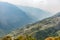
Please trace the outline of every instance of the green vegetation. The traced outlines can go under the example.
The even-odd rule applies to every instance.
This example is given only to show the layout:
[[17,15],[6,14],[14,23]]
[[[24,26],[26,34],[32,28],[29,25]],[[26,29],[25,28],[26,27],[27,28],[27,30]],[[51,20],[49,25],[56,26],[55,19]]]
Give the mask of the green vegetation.
[[[41,21],[39,21],[33,24],[29,24],[23,27],[23,28],[18,28],[15,31],[13,31],[7,35],[12,35],[14,37],[14,40],[45,40],[46,39],[46,40],[48,39],[49,40],[51,39],[51,37],[53,37],[53,40],[55,40],[55,39],[58,40],[58,38],[60,38],[60,17],[50,17],[50,18],[47,18]],[[46,38],[47,38],[47,39]]]

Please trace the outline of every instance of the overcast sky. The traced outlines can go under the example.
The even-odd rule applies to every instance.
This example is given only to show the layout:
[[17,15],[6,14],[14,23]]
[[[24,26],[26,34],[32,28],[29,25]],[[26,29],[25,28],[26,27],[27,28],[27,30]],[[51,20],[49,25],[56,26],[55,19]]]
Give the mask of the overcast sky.
[[0,2],[6,2],[16,5],[29,6],[39,8],[50,12],[54,14],[58,12],[60,12],[60,0],[0,0]]

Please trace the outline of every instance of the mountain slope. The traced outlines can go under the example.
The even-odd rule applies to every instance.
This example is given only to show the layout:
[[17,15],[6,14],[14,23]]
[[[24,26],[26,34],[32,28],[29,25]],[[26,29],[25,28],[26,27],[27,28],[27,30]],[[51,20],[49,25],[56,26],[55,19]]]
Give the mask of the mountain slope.
[[[48,37],[51,36],[55,36],[53,37],[58,36],[60,35],[59,33],[60,29],[60,16],[57,14],[53,16],[45,19],[41,21],[35,22],[37,23],[27,25],[23,28],[19,28],[14,31],[13,31],[8,35],[14,35],[12,36],[17,37],[19,35],[27,35],[25,34],[30,35],[34,37],[38,39],[36,40],[43,40]],[[59,12],[59,14],[60,14],[60,13]]]
[[30,17],[32,16],[29,16],[23,11],[14,5],[4,2],[0,2],[0,29],[3,30],[4,33],[8,33],[13,30],[19,27],[27,24],[30,23],[34,22],[35,20]]

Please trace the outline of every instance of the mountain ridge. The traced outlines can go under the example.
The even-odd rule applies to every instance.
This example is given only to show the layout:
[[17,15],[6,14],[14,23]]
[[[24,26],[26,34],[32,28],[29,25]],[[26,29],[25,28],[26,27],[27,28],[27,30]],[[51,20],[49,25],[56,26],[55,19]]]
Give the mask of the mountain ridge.
[[[29,7],[25,6],[17,6],[17,7],[22,9],[22,10],[26,12],[26,14],[31,16],[34,18],[35,18],[39,21],[40,20],[42,20],[49,17],[53,16],[53,14],[49,12],[38,8],[31,7],[27,6]],[[30,14],[28,14],[28,13],[29,13]]]

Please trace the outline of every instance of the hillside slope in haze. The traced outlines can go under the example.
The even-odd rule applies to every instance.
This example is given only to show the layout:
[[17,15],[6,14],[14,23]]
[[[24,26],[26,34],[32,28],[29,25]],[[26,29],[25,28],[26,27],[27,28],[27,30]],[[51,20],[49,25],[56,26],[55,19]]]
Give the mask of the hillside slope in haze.
[[53,14],[47,11],[37,8],[26,6],[16,6],[26,12],[26,14],[32,17],[33,19],[36,18],[35,20],[41,21],[39,20],[41,20],[49,17],[53,15]]
[[[27,24],[30,23],[34,22],[35,20],[30,17],[32,16],[29,16],[23,11],[14,5],[4,2],[0,2],[0,29],[3,30],[3,31],[5,34],[8,33],[13,30],[19,27]],[[2,35],[1,32],[0,35]]]
[[[18,7],[9,3],[6,3],[6,2],[0,2],[0,29],[2,29],[0,31],[2,31],[3,33],[0,33],[0,35],[4,35],[9,33],[17,28],[24,26],[24,25],[38,21],[38,20],[41,20],[45,18],[52,16],[52,14],[48,12],[42,10],[37,8],[33,8],[33,7],[25,7],[25,6],[24,7],[20,6]],[[6,33],[4,34],[4,33]]]
[[25,28],[19,28],[14,31],[13,31],[9,34],[7,35],[14,35],[12,36],[16,37],[20,35],[27,35],[25,34],[30,35],[34,37],[38,40],[44,40],[45,38],[53,36],[53,37],[58,36],[60,36],[60,15],[59,17],[60,13],[57,14],[51,17],[45,19],[41,21],[39,21],[33,24],[29,24],[24,27]]

